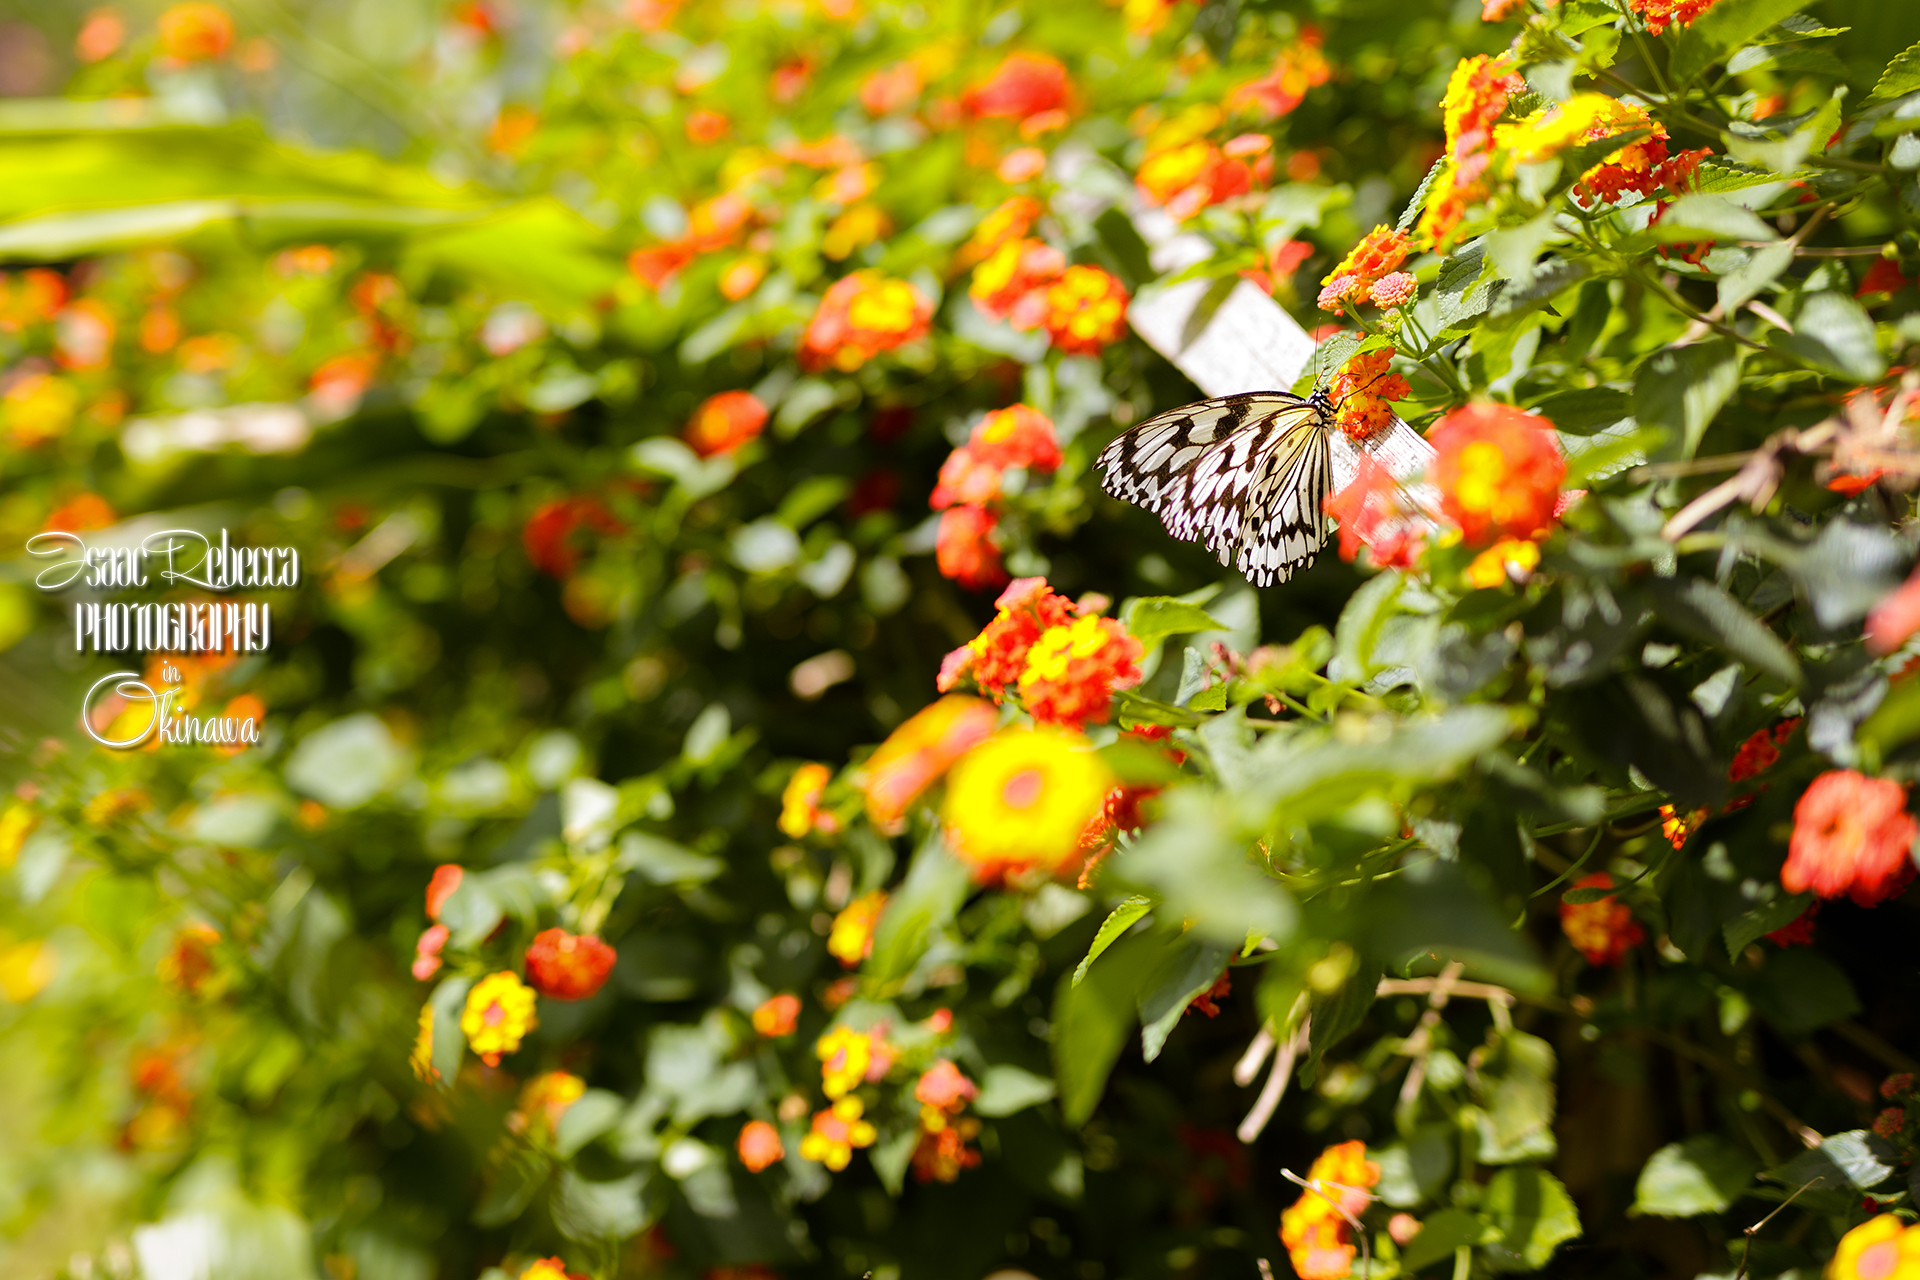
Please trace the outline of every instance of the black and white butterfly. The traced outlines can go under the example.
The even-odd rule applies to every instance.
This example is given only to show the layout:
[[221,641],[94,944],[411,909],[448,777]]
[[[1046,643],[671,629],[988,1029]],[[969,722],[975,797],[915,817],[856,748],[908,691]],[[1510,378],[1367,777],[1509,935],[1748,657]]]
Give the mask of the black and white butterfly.
[[1299,569],[1310,568],[1328,539],[1328,521],[1322,506],[1332,490],[1331,437],[1335,410],[1320,390],[1305,398],[1282,391],[1256,391],[1205,400],[1155,416],[1120,435],[1097,458],[1106,492],[1155,513],[1174,538],[1202,541],[1223,565],[1232,565],[1258,587],[1287,582]]

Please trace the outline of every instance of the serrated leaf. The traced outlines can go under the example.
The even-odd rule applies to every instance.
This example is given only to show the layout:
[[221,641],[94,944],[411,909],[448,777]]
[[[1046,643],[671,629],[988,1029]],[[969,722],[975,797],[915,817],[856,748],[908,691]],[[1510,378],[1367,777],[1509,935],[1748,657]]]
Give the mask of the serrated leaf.
[[1920,43],[1916,43],[1896,56],[1881,75],[1867,101],[1869,104],[1890,101],[1920,90]]
[[1111,911],[1093,939],[1087,954],[1076,968],[1071,980],[1073,986],[1077,986],[1083,981],[1094,961],[1151,911],[1154,904],[1152,899],[1144,895],[1135,895],[1126,899]]
[[1648,1160],[1637,1180],[1634,1208],[1638,1213],[1671,1218],[1689,1217],[1725,1211],[1752,1181],[1758,1166],[1752,1158],[1719,1135],[1704,1134],[1661,1148]]

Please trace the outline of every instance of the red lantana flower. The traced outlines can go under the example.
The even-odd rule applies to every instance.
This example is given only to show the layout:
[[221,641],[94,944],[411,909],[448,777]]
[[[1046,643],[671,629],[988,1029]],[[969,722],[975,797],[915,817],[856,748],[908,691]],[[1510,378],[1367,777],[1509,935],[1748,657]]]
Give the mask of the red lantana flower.
[[1915,875],[1912,850],[1917,823],[1906,808],[1907,787],[1887,779],[1872,778],[1851,770],[1830,771],[1815,779],[1797,804],[1788,858],[1781,872],[1781,884],[1791,893],[1811,891],[1824,900],[1846,894],[1861,906],[1873,906],[1901,892]]
[[991,76],[968,90],[963,96],[963,107],[973,115],[984,118],[1024,119],[1042,112],[1065,107],[1068,103],[1070,88],[1066,68],[1057,60],[1047,55],[1028,52],[1017,52],[1008,56]]
[[1387,469],[1379,464],[1370,453],[1361,453],[1354,480],[1324,503],[1324,510],[1338,521],[1340,539],[1339,552],[1343,560],[1352,562],[1363,545],[1368,549],[1370,562],[1377,568],[1413,568],[1426,545],[1429,524],[1409,503],[1406,492]]
[[948,508],[942,515],[936,538],[936,563],[941,574],[972,590],[987,589],[1007,582],[1000,549],[992,537],[998,523],[991,512],[980,506],[961,505]]
[[1395,351],[1391,346],[1357,354],[1345,362],[1332,380],[1328,393],[1337,406],[1336,426],[1356,442],[1366,440],[1388,427],[1394,416],[1389,402],[1407,397],[1412,391],[1404,377],[1388,372]]
[[964,678],[971,678],[980,689],[999,703],[1016,686],[1026,666],[1029,650],[1047,629],[1067,624],[1077,612],[1072,602],[1054,592],[1043,577],[1014,580],[996,601],[997,615],[971,642],[950,654],[942,666],[938,688],[947,693]]
[[829,368],[851,373],[877,355],[928,334],[933,306],[910,283],[864,270],[841,279],[829,288],[806,330],[798,353],[801,366],[811,372]]
[[1047,290],[1044,325],[1055,348],[1068,354],[1095,355],[1124,335],[1129,294],[1118,279],[1099,267],[1081,264],[1069,267]]
[[605,983],[617,958],[616,950],[593,935],[574,935],[561,928],[549,928],[536,935],[526,954],[526,966],[529,983],[542,994],[558,1000],[580,1000],[595,995]]
[[562,580],[572,574],[579,556],[572,535],[583,526],[604,534],[617,534],[625,528],[597,498],[576,496],[551,501],[537,508],[523,527],[523,544],[529,560],[537,570]]
[[[1563,932],[1591,965],[1618,967],[1632,947],[1644,940],[1645,932],[1628,907],[1609,895],[1592,902],[1570,903],[1562,900],[1559,909]],[[1610,875],[1602,871],[1582,878],[1572,887],[1610,889],[1614,886]]]
[[1087,614],[1068,624],[1051,627],[1032,644],[1017,686],[1026,709],[1037,722],[1057,724],[1077,729],[1088,723],[1105,723],[1110,717],[1113,692],[1136,685],[1142,677],[1138,666],[1143,646],[1116,620]]
[[1553,525],[1566,466],[1546,420],[1502,404],[1470,404],[1447,415],[1428,434],[1439,454],[1429,469],[1429,478],[1439,491],[1444,512],[1458,525],[1467,544],[1480,547],[1505,538],[1532,539]]
[[1339,311],[1342,303],[1366,298],[1380,281],[1398,271],[1413,247],[1410,239],[1401,232],[1382,225],[1370,232],[1321,280],[1324,288],[1316,303],[1322,310]]
[[1052,472],[1060,466],[1063,459],[1052,421],[1042,413],[1024,404],[1017,404],[987,414],[973,429],[967,448],[981,463],[999,468],[1020,467],[1035,471]]
[[718,393],[704,401],[686,427],[683,438],[703,458],[731,452],[762,434],[769,415],[768,408],[749,391],[734,390]]

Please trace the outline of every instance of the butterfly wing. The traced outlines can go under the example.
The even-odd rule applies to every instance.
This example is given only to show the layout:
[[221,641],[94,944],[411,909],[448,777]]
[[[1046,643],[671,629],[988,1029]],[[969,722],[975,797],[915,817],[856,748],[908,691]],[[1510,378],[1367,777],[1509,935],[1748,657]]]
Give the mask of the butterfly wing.
[[1276,442],[1248,498],[1245,518],[1246,532],[1239,544],[1236,566],[1256,587],[1288,582],[1297,570],[1311,567],[1328,538],[1324,504],[1331,491],[1330,433],[1323,427],[1302,427]]
[[1223,564],[1233,564],[1258,586],[1287,581],[1297,568],[1310,565],[1325,540],[1324,502],[1331,476],[1326,413],[1320,405],[1283,392],[1253,392],[1201,402],[1153,418],[1113,441],[1100,456],[1106,491],[1157,513],[1174,538],[1202,541]]
[[1108,444],[1095,462],[1104,474],[1103,487],[1114,496],[1158,514],[1169,486],[1180,476],[1194,468],[1207,448],[1277,413],[1308,403],[1286,392],[1249,392],[1198,402],[1156,416],[1130,429]]

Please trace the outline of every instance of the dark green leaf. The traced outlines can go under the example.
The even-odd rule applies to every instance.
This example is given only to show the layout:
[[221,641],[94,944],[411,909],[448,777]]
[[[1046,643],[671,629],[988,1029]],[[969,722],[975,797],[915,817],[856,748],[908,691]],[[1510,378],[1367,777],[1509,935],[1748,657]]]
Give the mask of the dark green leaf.
[[1148,978],[1138,997],[1139,1014],[1143,1025],[1142,1038],[1143,1056],[1150,1062],[1157,1058],[1167,1039],[1184,1014],[1189,1004],[1212,987],[1237,949],[1231,945],[1188,936],[1168,955]]
[[1478,1160],[1488,1164],[1508,1164],[1523,1160],[1552,1158],[1556,1149],[1553,1128],[1555,1110],[1554,1053],[1548,1042],[1518,1030],[1501,1031],[1491,1045],[1477,1053],[1479,1064],[1473,1076],[1474,1093],[1480,1105]]
[[1077,985],[1064,979],[1057,989],[1053,1013],[1052,1055],[1064,1119],[1071,1128],[1084,1124],[1097,1106],[1113,1066],[1127,1042],[1136,1021],[1136,988],[1164,956],[1164,947],[1152,937],[1127,938],[1113,948],[1105,963],[1090,971],[1085,981]]
[[1631,399],[1625,391],[1608,386],[1562,391],[1551,395],[1531,406],[1534,411],[1544,417],[1558,430],[1577,435],[1587,435],[1633,416]]
[[1788,1036],[1803,1036],[1836,1020],[1851,1017],[1862,1007],[1850,979],[1842,968],[1828,956],[1810,948],[1792,948],[1770,956],[1758,979],[1746,991],[1756,1011]]
[[1788,894],[1774,885],[1765,886],[1772,894],[1766,902],[1723,924],[1722,930],[1729,957],[1737,960],[1749,946],[1762,937],[1791,923],[1804,913],[1814,900],[1811,894]]
[[1801,681],[1799,663],[1785,644],[1770,630],[1750,615],[1736,600],[1704,577],[1653,579],[1646,588],[1658,619],[1682,634],[1719,647],[1750,668],[1795,686]]

